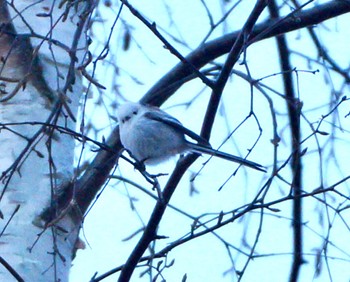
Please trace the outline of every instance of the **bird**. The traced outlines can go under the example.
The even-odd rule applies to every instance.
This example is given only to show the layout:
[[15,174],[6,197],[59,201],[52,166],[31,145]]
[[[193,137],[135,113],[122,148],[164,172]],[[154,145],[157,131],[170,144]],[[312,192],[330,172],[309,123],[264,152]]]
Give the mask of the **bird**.
[[[243,165],[254,169],[260,171],[266,172],[265,168],[259,164],[212,148],[209,142],[194,132],[182,125],[180,121],[159,108],[154,106],[146,105],[136,102],[126,102],[118,107],[116,116],[119,123],[120,140],[125,149],[130,153],[132,157],[143,164],[150,165],[158,164],[178,154],[189,152],[202,153],[217,157]],[[189,137],[197,143],[188,141],[185,137]]]

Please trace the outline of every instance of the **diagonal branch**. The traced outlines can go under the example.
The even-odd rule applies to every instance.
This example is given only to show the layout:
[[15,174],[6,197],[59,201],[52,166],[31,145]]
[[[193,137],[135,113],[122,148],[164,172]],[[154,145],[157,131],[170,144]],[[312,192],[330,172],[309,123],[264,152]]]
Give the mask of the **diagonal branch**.
[[249,44],[249,40],[254,26],[256,22],[266,6],[268,1],[262,0],[257,2],[253,10],[242,29],[235,41],[229,53],[224,65],[216,82],[215,87],[212,92],[207,110],[203,124],[201,134],[205,139],[209,139],[211,131],[222,94],[225,86],[230,76],[232,70],[235,64],[244,50]]
[[[184,174],[192,163],[193,163],[199,155],[191,154],[186,157],[181,159],[178,163],[163,191],[162,196],[158,201],[140,239],[124,265],[119,278],[118,281],[129,281],[132,275],[134,270],[151,242],[157,239],[157,230],[160,222],[163,216],[167,206],[177,186]],[[213,90],[212,96],[203,128],[206,134],[210,134],[211,129],[216,111],[222,92],[234,65],[237,61],[245,46],[244,45],[246,37],[251,31],[259,16],[267,5],[265,0],[259,0],[255,6],[251,14],[247,20],[239,36],[233,45],[220,76],[219,77]],[[207,138],[210,136],[204,136]]]
[[[255,42],[304,28],[316,25],[327,20],[350,12],[350,1],[346,0],[334,0],[322,5],[318,5],[312,8],[292,13],[290,17],[285,17],[272,20],[267,20],[255,26],[250,35],[250,42]],[[159,106],[183,85],[178,81],[186,81],[186,78],[192,73],[192,69],[183,63],[179,63],[157,82],[145,95],[141,100],[141,102]],[[200,46],[186,57],[186,60],[199,69],[215,59],[229,52],[241,31],[235,31]]]

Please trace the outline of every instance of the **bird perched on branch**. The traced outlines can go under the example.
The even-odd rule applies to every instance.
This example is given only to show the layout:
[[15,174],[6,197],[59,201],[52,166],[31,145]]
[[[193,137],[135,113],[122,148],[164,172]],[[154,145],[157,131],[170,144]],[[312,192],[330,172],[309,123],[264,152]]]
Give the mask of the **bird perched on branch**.
[[[119,122],[120,138],[123,145],[131,154],[134,158],[142,163],[149,164],[157,164],[177,154],[180,154],[188,151],[207,154],[218,157],[261,171],[265,171],[264,167],[257,163],[226,153],[213,149],[207,141],[192,131],[183,126],[180,121],[158,108],[152,106],[144,105],[137,103],[128,102],[118,107],[117,118]],[[187,136],[198,142],[193,143],[184,138]]]

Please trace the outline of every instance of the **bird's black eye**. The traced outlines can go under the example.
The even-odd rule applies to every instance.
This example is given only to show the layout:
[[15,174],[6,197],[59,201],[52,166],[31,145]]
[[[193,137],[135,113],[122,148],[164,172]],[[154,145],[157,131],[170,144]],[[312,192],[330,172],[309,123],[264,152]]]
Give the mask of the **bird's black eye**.
[[137,115],[138,112],[136,110],[132,112],[134,113],[132,114]]
[[122,119],[122,123],[125,123],[130,120],[131,116],[126,116],[124,117],[126,118]]

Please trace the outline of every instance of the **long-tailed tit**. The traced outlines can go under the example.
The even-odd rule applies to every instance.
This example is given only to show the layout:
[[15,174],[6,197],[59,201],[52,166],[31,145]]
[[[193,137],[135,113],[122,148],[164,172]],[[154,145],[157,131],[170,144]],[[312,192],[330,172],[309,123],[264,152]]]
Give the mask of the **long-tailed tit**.
[[[211,145],[204,139],[192,131],[183,126],[178,120],[158,108],[129,102],[122,105],[118,108],[117,118],[119,122],[120,138],[123,145],[131,154],[137,160],[149,164],[156,164],[167,159],[172,156],[189,151],[212,155],[250,167],[260,171],[265,171],[262,165],[223,152],[212,149]],[[185,139],[186,135],[199,143],[192,143]]]

